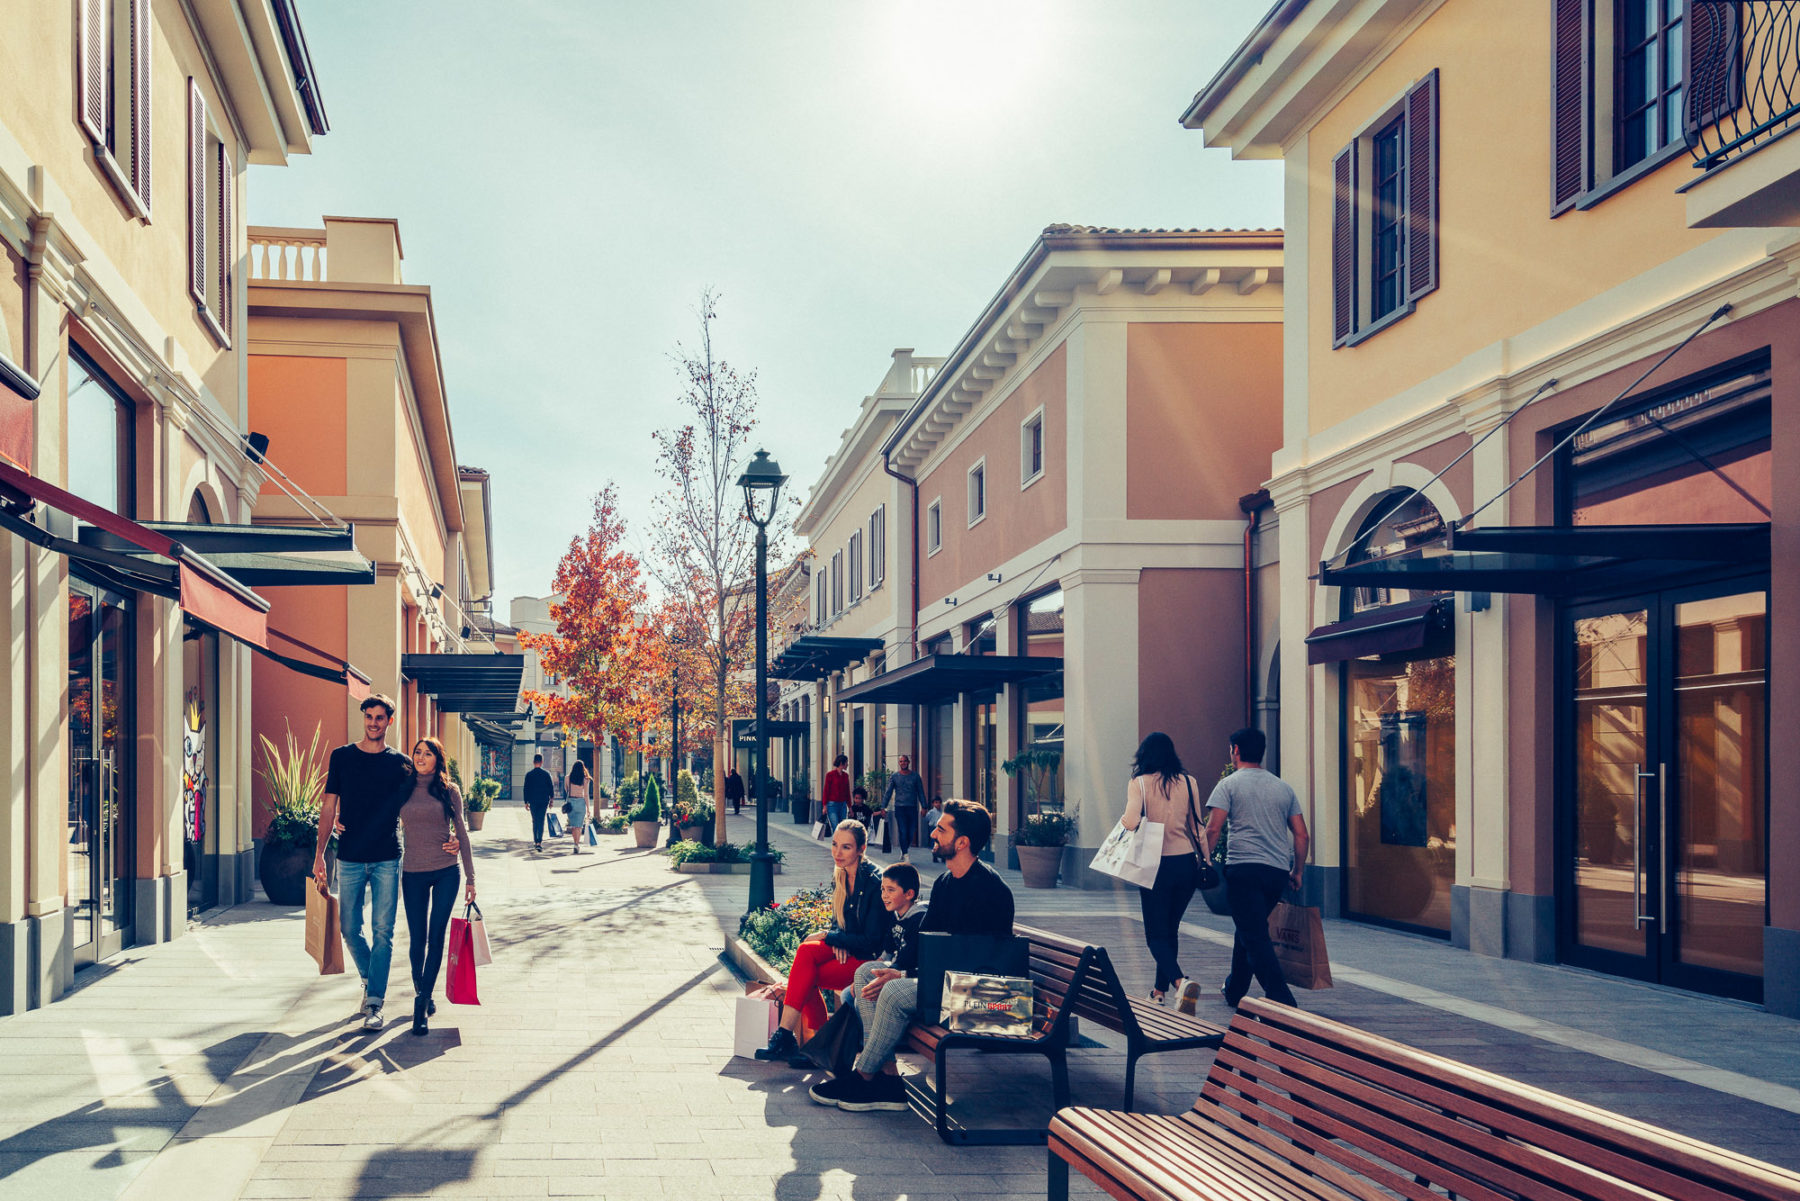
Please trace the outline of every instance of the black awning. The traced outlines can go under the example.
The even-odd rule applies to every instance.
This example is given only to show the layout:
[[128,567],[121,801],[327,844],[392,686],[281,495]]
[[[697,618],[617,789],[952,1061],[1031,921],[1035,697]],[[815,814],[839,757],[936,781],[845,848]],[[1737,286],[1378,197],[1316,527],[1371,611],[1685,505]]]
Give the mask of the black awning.
[[1755,564],[1769,561],[1769,528],[1761,523],[1643,526],[1504,527],[1461,531],[1447,540],[1404,553],[1335,567],[1322,562],[1319,581],[1334,586],[1390,588],[1424,591],[1487,592],[1566,596],[1643,586],[1711,564]]
[[932,654],[839,692],[836,699],[841,704],[930,704],[966,692],[987,691],[1005,684],[1062,671],[1064,661],[1059,657],[1035,657],[950,654]]
[[[149,522],[144,527],[171,540],[186,550],[205,555],[209,561],[247,587],[262,587],[372,584],[375,579],[375,566],[356,549],[353,527],[206,524]],[[82,543],[113,552],[142,557],[147,553],[117,534],[88,525],[79,532]]]
[[1346,620],[1321,626],[1306,637],[1308,664],[1331,663],[1368,656],[1416,651],[1424,647],[1434,631],[1443,628],[1449,619],[1450,605],[1443,599],[1371,609]]
[[421,692],[432,697],[440,710],[451,712],[511,712],[516,709],[524,665],[523,654],[434,653],[402,655],[401,673],[417,684]]
[[868,657],[872,653],[883,648],[884,642],[881,638],[805,635],[796,639],[781,651],[770,663],[769,676],[776,679],[809,681],[822,679]]

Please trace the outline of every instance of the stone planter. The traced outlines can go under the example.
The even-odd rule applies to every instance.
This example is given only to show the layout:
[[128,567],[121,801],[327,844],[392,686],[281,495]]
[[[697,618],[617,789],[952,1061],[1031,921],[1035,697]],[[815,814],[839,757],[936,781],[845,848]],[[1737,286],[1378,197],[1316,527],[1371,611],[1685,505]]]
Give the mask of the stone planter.
[[470,811],[466,814],[467,827],[472,831],[482,830],[488,810]]
[[702,842],[705,831],[704,826],[698,825],[684,826],[678,827],[679,840]]
[[310,874],[314,854],[305,848],[286,843],[263,845],[259,864],[259,879],[270,902],[282,906],[297,906],[303,903],[305,883]]
[[1015,846],[1024,886],[1028,888],[1047,889],[1056,887],[1063,856],[1063,846],[1048,847],[1028,846]]
[[[688,863],[674,865],[676,872],[686,874],[749,875],[752,865],[746,862],[719,863]],[[774,865],[774,875],[782,874],[782,865],[778,863]]]
[[791,802],[791,812],[795,825],[808,825],[810,820],[811,802],[809,797],[794,797]]
[[635,840],[636,847],[640,849],[649,849],[655,847],[661,828],[660,821],[634,821],[630,823]]

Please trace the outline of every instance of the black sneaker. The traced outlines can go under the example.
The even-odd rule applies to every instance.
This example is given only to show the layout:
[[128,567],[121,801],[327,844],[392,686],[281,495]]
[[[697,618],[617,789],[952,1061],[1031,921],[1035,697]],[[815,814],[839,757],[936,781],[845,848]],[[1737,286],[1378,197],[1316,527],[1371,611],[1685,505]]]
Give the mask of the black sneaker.
[[818,1104],[832,1106],[842,1106],[842,1099],[849,1094],[854,1084],[862,1084],[862,1078],[854,1071],[843,1076],[830,1078],[811,1087],[808,1091],[809,1097]]
[[798,1052],[799,1047],[795,1036],[785,1028],[778,1027],[766,1047],[755,1052],[754,1057],[761,1061],[784,1061]]
[[903,1080],[897,1075],[879,1075],[869,1080],[856,1073],[851,1073],[846,1079],[851,1082],[850,1088],[837,1097],[838,1108],[854,1112],[879,1111],[906,1111],[908,1107],[906,1090]]

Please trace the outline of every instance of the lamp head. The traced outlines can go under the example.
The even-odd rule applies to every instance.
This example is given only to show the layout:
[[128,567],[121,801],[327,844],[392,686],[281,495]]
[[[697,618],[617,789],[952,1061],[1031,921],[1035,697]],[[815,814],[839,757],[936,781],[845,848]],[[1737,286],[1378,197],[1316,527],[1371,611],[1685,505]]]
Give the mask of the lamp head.
[[744,491],[747,517],[759,527],[766,527],[775,515],[780,490],[787,479],[776,462],[770,459],[766,451],[759,449],[739,479],[739,485]]

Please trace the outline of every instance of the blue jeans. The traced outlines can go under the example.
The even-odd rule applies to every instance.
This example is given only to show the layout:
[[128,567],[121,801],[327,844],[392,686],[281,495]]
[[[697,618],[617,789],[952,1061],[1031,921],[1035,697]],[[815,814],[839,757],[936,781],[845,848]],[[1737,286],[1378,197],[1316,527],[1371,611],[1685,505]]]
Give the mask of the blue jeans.
[[[396,859],[371,863],[339,862],[340,927],[354,963],[366,986],[371,1004],[384,999],[389,973],[399,895],[400,861]],[[373,947],[363,937],[363,912],[365,885],[370,895]]]
[[848,806],[840,802],[833,802],[825,806],[825,819],[828,830],[828,834],[835,831],[839,823],[846,819]]

